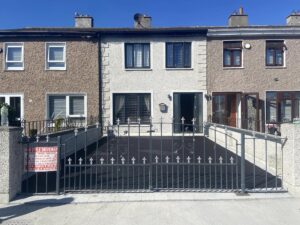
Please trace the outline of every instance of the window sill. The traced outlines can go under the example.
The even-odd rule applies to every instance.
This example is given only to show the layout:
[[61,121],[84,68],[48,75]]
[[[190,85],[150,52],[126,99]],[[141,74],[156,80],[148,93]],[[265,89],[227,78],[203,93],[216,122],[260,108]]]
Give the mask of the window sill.
[[65,71],[68,69],[64,68],[46,68],[45,71]]
[[265,69],[285,69],[288,67],[284,66],[265,66]]
[[223,70],[235,70],[244,69],[244,67],[223,67]]
[[7,68],[3,70],[6,72],[10,72],[19,71],[23,71],[26,69],[22,68],[9,68],[11,69]]
[[165,70],[169,71],[173,71],[176,70],[174,71],[179,70],[195,70],[192,68],[165,68]]
[[125,68],[125,71],[152,71],[152,68]]

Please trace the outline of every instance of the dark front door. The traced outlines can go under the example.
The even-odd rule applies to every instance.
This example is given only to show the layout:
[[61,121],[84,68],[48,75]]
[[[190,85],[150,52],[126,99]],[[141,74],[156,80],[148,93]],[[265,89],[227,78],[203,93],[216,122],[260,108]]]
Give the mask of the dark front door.
[[9,125],[12,126],[20,126],[21,124],[21,97],[10,97],[9,100],[9,104],[11,108],[11,111],[9,115]]
[[242,128],[247,129],[259,131],[260,130],[259,115],[259,94],[257,93],[244,93],[242,96]]
[[[187,132],[192,132],[194,126],[194,131],[197,132],[201,132],[202,130],[203,114],[202,116],[203,106],[203,97],[202,93],[174,93],[173,105],[174,111],[173,110],[174,120],[174,132],[177,133],[184,131]],[[193,127],[193,119],[195,119],[195,124]]]

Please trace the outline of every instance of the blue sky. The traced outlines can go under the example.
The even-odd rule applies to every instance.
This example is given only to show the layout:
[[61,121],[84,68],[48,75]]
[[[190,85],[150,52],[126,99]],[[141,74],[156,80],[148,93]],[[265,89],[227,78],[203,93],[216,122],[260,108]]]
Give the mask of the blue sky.
[[133,15],[137,12],[141,12],[152,16],[153,20],[153,26],[182,26],[205,25],[226,25],[227,19],[230,14],[241,6],[243,6],[246,13],[249,14],[249,23],[253,25],[284,25],[286,16],[290,14],[293,10],[300,10],[300,0],[249,0],[247,1],[237,0],[141,0],[1,0],[0,15],[0,29],[28,27],[73,27],[73,17],[75,12],[92,15],[95,20],[95,26],[100,27],[132,27],[133,21]]

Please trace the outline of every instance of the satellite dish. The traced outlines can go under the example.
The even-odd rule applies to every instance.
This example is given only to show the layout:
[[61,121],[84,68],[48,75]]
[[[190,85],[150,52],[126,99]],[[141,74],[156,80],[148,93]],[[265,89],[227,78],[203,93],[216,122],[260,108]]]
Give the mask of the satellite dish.
[[144,16],[144,15],[140,13],[136,13],[134,16],[134,20],[137,22],[140,22],[141,20]]

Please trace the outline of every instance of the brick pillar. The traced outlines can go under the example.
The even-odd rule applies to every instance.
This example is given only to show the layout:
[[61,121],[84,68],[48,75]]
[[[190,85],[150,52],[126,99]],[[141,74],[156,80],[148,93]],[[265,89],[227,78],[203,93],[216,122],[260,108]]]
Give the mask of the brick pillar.
[[289,191],[295,194],[299,195],[300,193],[300,124],[283,124],[281,128],[282,137],[287,137],[287,141],[283,149],[283,167],[284,183],[285,187],[289,189]]
[[21,188],[23,169],[23,165],[24,161],[23,159],[24,155],[23,153],[22,146],[19,142],[22,136],[22,128],[10,127],[0,127],[0,203],[7,203],[15,197],[17,193],[21,192]]

